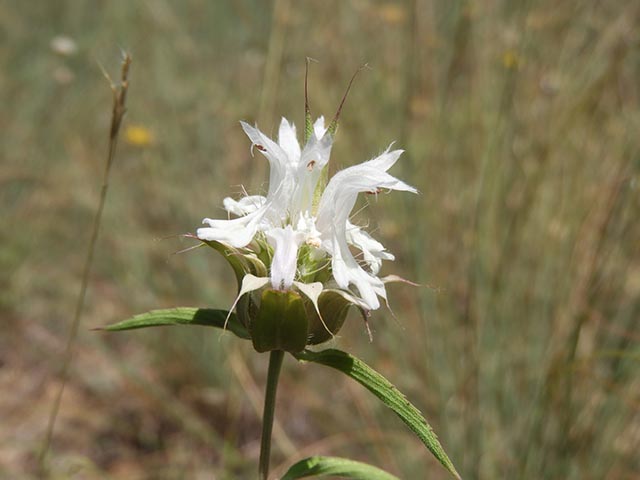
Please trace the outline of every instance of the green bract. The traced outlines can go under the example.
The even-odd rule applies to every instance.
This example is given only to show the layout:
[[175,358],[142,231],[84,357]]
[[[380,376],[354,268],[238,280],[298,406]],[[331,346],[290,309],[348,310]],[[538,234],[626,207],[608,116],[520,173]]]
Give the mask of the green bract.
[[300,295],[293,291],[280,291],[266,288],[261,294],[261,303],[256,316],[252,321],[249,328],[254,348],[259,352],[263,352],[275,350],[282,350],[290,352],[300,352],[305,348],[308,336],[309,324],[303,301]]
[[316,345],[330,340],[342,328],[350,307],[356,303],[347,293],[335,288],[323,288],[315,299],[307,286],[320,285],[317,280],[327,280],[327,269],[318,269],[311,258],[307,264],[299,267],[313,273],[306,275],[307,284],[297,283],[293,290],[274,290],[266,281],[257,288],[249,287],[249,291],[243,291],[243,280],[248,276],[258,279],[266,277],[267,268],[261,258],[269,258],[269,253],[267,244],[257,244],[253,246],[258,252],[235,248],[220,242],[209,241],[205,243],[223,255],[234,271],[238,284],[239,296],[235,304],[235,310],[239,321],[248,331],[255,349],[259,352],[275,350],[283,350],[293,353],[301,352],[307,345]]

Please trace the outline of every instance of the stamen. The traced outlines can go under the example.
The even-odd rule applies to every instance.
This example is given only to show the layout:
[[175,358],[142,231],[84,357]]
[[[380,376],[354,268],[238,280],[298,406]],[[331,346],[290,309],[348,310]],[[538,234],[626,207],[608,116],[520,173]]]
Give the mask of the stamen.
[[203,242],[203,243],[189,247],[186,248],[172,253],[171,255],[176,255],[188,252],[204,246],[207,244]]
[[317,160],[312,160],[308,162],[307,166],[307,170],[312,171],[317,162],[315,161]]
[[321,240],[318,238],[308,238],[305,243],[310,246],[317,248],[319,248],[321,245]]
[[259,144],[255,144],[255,147],[259,150],[263,152],[266,152],[266,148],[263,145]]
[[368,320],[369,316],[370,318],[370,313],[367,309],[367,311],[362,311],[362,315],[365,325],[366,331],[368,335],[370,343],[374,342],[373,341],[373,337]]
[[314,270],[307,272],[306,273],[307,276],[314,275],[314,274],[319,272],[331,265],[331,260],[328,260],[322,265]]
[[[351,214],[350,213],[349,220],[351,220],[355,218],[355,217],[367,208],[369,207],[368,201],[366,204],[365,204],[360,208],[356,211]],[[364,227],[360,227],[360,228],[364,228],[368,227],[368,222]]]

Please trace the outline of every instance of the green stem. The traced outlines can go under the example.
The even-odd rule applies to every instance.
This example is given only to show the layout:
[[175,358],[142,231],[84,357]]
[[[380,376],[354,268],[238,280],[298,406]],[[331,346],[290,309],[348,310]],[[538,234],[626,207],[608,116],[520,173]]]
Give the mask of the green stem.
[[264,406],[261,446],[259,465],[259,474],[260,480],[268,480],[270,457],[272,430],[274,418],[275,407],[277,388],[279,376],[284,356],[284,351],[278,350],[274,350],[270,354]]

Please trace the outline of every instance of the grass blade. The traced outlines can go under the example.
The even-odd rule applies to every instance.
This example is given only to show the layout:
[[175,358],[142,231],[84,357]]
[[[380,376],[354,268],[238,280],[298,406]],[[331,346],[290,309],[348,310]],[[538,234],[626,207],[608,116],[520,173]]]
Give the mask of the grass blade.
[[52,405],[42,446],[38,454],[37,463],[37,471],[39,476],[44,477],[48,475],[48,455],[53,436],[58,414],[66,385],[69,379],[69,373],[83,311],[99,233],[102,221],[102,217],[108,193],[111,168],[114,162],[121,124],[126,112],[126,98],[129,86],[129,72],[132,59],[128,53],[124,52],[121,67],[121,81],[119,85],[114,84],[105,72],[105,75],[109,81],[113,96],[112,114],[109,135],[109,144],[98,205],[94,215],[92,228],[82,275],[80,283],[80,288],[63,358],[60,376],[62,380],[60,387]]

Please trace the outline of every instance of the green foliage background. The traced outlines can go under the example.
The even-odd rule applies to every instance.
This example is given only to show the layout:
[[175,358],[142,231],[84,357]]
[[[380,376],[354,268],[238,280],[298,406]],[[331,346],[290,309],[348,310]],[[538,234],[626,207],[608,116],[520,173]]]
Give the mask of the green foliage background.
[[[75,300],[106,153],[111,97],[98,63],[117,78],[120,46],[134,56],[125,126],[141,125],[155,137],[149,145],[136,145],[123,134],[114,170],[71,381],[64,400],[53,446],[53,473],[59,478],[253,478],[258,456],[261,400],[267,360],[230,336],[196,328],[172,328],[107,336],[88,330],[150,309],[187,305],[226,308],[233,302],[235,279],[222,258],[207,248],[172,256],[193,243],[175,236],[195,229],[203,217],[223,216],[222,197],[266,190],[267,163],[253,156],[237,120],[256,121],[266,133],[275,134],[281,114],[302,126],[304,58],[311,56],[310,99],[314,115],[332,116],[351,74],[365,61],[372,67],[358,78],[345,107],[332,158],[334,170],[369,159],[393,141],[406,152],[392,172],[418,187],[422,194],[368,197],[358,217],[398,258],[384,269],[432,287],[390,286],[390,302],[398,321],[382,309],[371,318],[375,341],[370,344],[360,319],[353,314],[334,346],[357,354],[388,377],[424,412],[463,478],[633,478],[639,473],[640,359],[640,194],[640,5],[632,1],[291,1],[59,1],[4,3],[0,7],[0,128],[0,312],[0,478],[29,478],[58,381],[56,376]],[[274,442],[274,473],[313,453],[368,461],[403,478],[446,478],[446,473],[411,434],[366,392],[317,366],[284,363]],[[79,48],[73,56],[60,56],[49,47],[52,37],[69,35]]]

